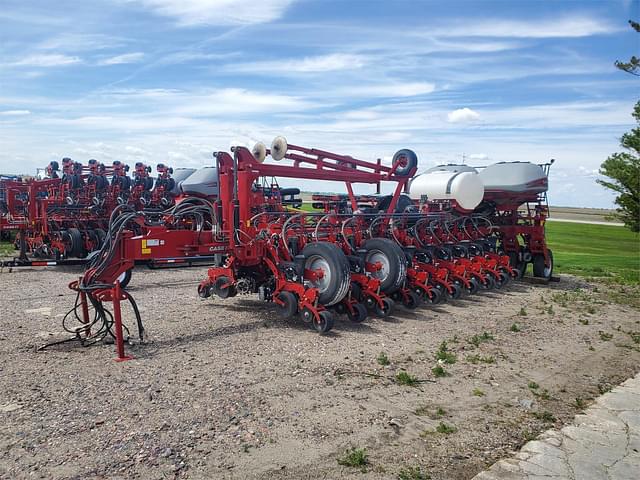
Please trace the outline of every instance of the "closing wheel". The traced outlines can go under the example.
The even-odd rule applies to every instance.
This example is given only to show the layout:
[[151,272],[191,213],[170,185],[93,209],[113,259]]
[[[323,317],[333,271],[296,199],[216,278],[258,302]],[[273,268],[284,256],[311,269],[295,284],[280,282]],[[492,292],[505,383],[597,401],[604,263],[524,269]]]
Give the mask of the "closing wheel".
[[324,310],[319,312],[319,318],[313,322],[315,328],[318,333],[323,334],[327,333],[333,328],[334,324],[334,318],[332,313],[328,310]]
[[502,279],[503,280],[502,276],[498,273],[496,274],[492,272],[489,272],[487,276],[493,278],[494,287],[497,289],[501,289],[503,285]]
[[280,318],[285,319],[289,319],[293,317],[297,312],[298,302],[296,295],[291,292],[287,291],[282,291],[277,296],[278,300],[282,301],[283,305],[276,303],[276,310]]
[[552,251],[548,248],[548,252],[550,264],[549,266],[545,265],[544,255],[540,254],[534,255],[533,260],[533,273],[535,277],[545,278],[548,279],[552,277],[553,271],[553,264],[554,264]]
[[392,313],[394,305],[393,301],[389,298],[386,297],[381,299],[382,306],[376,302],[374,307],[374,311],[376,315],[383,318],[388,317]]
[[213,293],[214,293],[221,298],[224,299],[235,296],[236,293],[234,285],[223,286],[230,283],[230,279],[225,276],[220,276],[216,281],[213,286]]
[[516,278],[522,278],[525,272],[527,266],[526,262],[520,260],[518,252],[509,252],[508,257],[509,255],[509,261],[510,265],[516,272]]
[[466,293],[471,295],[477,293],[480,287],[478,281],[475,277],[471,277],[468,281],[470,286],[466,287],[465,285],[465,289]]
[[436,289],[439,293],[439,295],[437,299],[437,304],[441,304],[445,303],[448,299],[447,295],[445,294],[446,290],[446,289],[441,283],[437,283],[434,288],[435,291]]
[[462,289],[459,283],[453,283],[451,286],[451,290],[447,289],[446,288],[445,293],[446,298],[450,301],[459,299],[462,293]]
[[511,277],[508,272],[504,271],[505,270],[500,270],[499,273],[499,278],[500,276],[499,282],[501,286],[502,287],[503,287],[509,283],[511,279]]
[[417,166],[418,160],[416,154],[412,150],[408,149],[402,149],[395,153],[392,159],[392,165],[394,166],[398,165],[395,171],[395,175],[402,177],[408,176]]
[[356,303],[352,305],[354,310],[353,312],[347,309],[347,315],[350,321],[356,323],[360,323],[364,321],[367,317],[368,312],[365,306],[361,303]]
[[490,290],[494,288],[495,286],[495,280],[493,276],[488,273],[484,275],[485,279],[485,281],[484,282],[480,281],[480,288],[483,290]]
[[402,303],[404,307],[410,310],[415,309],[421,305],[422,301],[421,297],[413,291],[408,291],[406,296],[403,297]]
[[438,288],[431,288],[428,294],[425,295],[424,299],[428,304],[435,305],[439,304],[443,302],[442,291]]
[[322,277],[309,281],[313,287],[318,289],[320,303],[326,306],[334,305],[339,302],[347,295],[351,282],[349,261],[341,249],[335,244],[327,242],[314,242],[306,245],[301,253],[305,258],[305,270],[318,271],[322,271]]
[[396,243],[389,239],[383,238],[374,238],[366,241],[363,246],[367,251],[365,258],[365,262],[371,264],[380,264],[380,270],[371,272],[371,276],[381,281],[380,286],[382,292],[390,294],[398,290],[404,283],[406,277],[407,263],[406,257],[402,249]]
[[124,289],[125,288],[127,287],[132,277],[132,271],[133,269],[131,268],[122,273],[117,279],[120,283],[120,287]]

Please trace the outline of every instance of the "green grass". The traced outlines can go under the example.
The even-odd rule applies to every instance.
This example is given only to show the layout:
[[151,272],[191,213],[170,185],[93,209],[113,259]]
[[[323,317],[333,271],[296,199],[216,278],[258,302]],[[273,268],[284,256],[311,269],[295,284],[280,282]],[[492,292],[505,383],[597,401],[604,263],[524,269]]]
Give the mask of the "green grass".
[[628,284],[640,284],[640,236],[623,227],[616,226],[583,224],[564,222],[547,222],[546,227],[547,241],[554,254],[554,271],[588,277],[608,278],[617,282]]
[[360,468],[364,473],[365,468],[368,463],[368,457],[364,448],[357,448],[353,447],[345,452],[344,455],[337,459],[338,464],[349,467]]

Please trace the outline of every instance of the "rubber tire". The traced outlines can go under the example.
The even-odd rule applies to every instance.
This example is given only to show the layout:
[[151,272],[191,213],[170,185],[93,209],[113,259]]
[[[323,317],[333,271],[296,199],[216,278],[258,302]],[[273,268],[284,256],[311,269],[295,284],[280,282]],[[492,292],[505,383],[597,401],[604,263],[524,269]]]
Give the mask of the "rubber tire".
[[406,256],[400,246],[390,239],[382,238],[373,238],[368,240],[364,243],[363,247],[367,252],[364,260],[368,262],[371,253],[379,252],[386,257],[389,265],[389,271],[386,277],[381,280],[380,288],[382,292],[389,294],[393,293],[399,289],[404,283],[406,278],[407,264]]
[[291,292],[287,291],[283,291],[278,294],[278,298],[286,304],[284,306],[276,303],[276,310],[279,317],[286,320],[291,318],[297,313],[298,309],[298,300],[295,294]]
[[67,230],[67,234],[70,240],[70,244],[71,246],[70,251],[67,256],[79,258],[83,258],[84,248],[82,239],[82,235],[79,229],[75,228],[70,228]]
[[319,312],[320,320],[319,322],[314,320],[313,324],[317,332],[322,335],[328,332],[333,328],[334,324],[334,318],[332,313],[328,310],[324,310]]
[[422,300],[420,296],[412,291],[408,291],[406,299],[404,296],[402,303],[404,307],[410,310],[413,310],[417,308],[422,304]]
[[227,298],[235,296],[236,292],[234,292],[234,286],[230,286],[223,289],[222,290],[221,286],[229,282],[229,278],[225,276],[222,276],[218,278],[213,286],[213,292],[219,297],[223,299],[227,299]]
[[359,302],[362,301],[362,290],[361,286],[357,283],[352,281],[351,286],[351,297]]
[[120,288],[125,289],[127,289],[126,288],[130,282],[132,277],[132,272],[133,268],[126,270],[123,275],[124,275],[123,279],[120,282]]
[[533,271],[534,277],[544,278],[548,279],[552,277],[554,264],[552,249],[548,249],[549,257],[551,262],[551,266],[548,274],[545,274],[545,270],[546,268],[544,259],[544,255],[538,254],[533,257]]
[[452,284],[453,293],[450,293],[448,289],[446,290],[445,291],[445,297],[446,297],[448,301],[456,300],[459,299],[462,293],[462,289],[460,285],[456,283]]
[[395,153],[392,159],[392,165],[394,165],[399,161],[401,157],[405,157],[407,165],[403,166],[399,166],[395,171],[395,175],[400,177],[404,177],[409,176],[412,170],[416,169],[418,162],[417,155],[412,150],[408,149],[402,149]]
[[106,232],[102,229],[95,229],[95,233],[99,244],[97,250],[100,250],[104,244],[104,242],[106,238]]
[[349,262],[345,254],[336,244],[327,242],[313,242],[306,245],[301,253],[308,259],[314,256],[318,256],[325,260],[329,267],[331,278],[329,284],[325,290],[319,293],[319,303],[326,306],[331,306],[341,301],[347,294],[351,285],[350,266]]
[[440,289],[435,287],[431,289],[431,297],[427,294],[425,297],[425,302],[432,305],[437,305],[442,303],[443,302],[442,297],[442,293]]
[[347,315],[350,321],[354,323],[361,323],[367,318],[368,312],[365,306],[361,303],[357,303],[353,305],[355,312],[353,313],[347,309]]
[[443,304],[447,302],[448,298],[449,297],[445,294],[446,290],[445,288],[442,284],[438,283],[433,287],[438,290],[440,294],[437,305],[438,304]]
[[480,287],[478,280],[474,277],[469,278],[470,287],[466,288],[465,286],[465,290],[467,294],[472,295],[477,293]]
[[390,316],[393,311],[394,303],[390,298],[385,297],[381,299],[384,306],[382,307],[376,302],[374,309],[375,314],[380,317],[383,318]]

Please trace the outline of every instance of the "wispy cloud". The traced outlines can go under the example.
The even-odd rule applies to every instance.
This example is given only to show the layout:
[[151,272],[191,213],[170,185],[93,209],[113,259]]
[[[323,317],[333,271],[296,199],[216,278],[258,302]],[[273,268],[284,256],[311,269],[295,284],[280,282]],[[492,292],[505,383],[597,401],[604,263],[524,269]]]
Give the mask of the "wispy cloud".
[[31,112],[28,110],[6,110],[4,111],[0,111],[0,116],[20,116],[29,115]]
[[331,72],[329,71],[349,70],[363,68],[368,62],[368,58],[363,55],[336,53],[310,57],[303,57],[299,59],[282,59],[270,61],[260,61],[230,64],[226,65],[224,70],[231,71],[256,74],[278,76],[288,76],[297,74]]
[[523,38],[549,38],[572,37],[583,37],[602,34],[614,33],[618,29],[605,20],[593,17],[573,15],[560,18],[534,19],[529,17],[525,20],[511,20],[498,18],[490,19],[468,19],[465,23],[459,22],[430,30],[429,34],[438,37],[500,37]]
[[16,61],[9,63],[6,65],[22,67],[20,66],[37,67],[52,67],[72,65],[80,63],[82,61],[80,57],[61,54],[36,54],[30,55]]
[[111,57],[105,58],[99,61],[98,64],[103,66],[123,64],[137,63],[142,60],[144,56],[144,52],[135,52],[131,53],[123,54]]
[[180,26],[186,26],[206,24],[213,25],[237,25],[263,23],[272,21],[280,17],[287,8],[295,0],[262,0],[258,1],[250,0],[134,0],[158,14],[175,18]]

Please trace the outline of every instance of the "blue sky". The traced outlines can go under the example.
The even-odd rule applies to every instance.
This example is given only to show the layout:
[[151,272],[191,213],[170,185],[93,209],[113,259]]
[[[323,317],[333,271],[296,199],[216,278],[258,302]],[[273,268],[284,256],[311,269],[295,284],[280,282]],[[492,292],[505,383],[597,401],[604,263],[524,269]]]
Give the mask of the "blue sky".
[[[367,159],[389,159],[397,149],[409,147],[418,153],[421,170],[442,162],[488,163],[513,160],[542,162],[555,157],[551,180],[550,202],[557,205],[610,207],[614,196],[594,184],[599,164],[618,148],[619,136],[634,125],[630,113],[639,96],[640,79],[616,70],[612,62],[640,53],[640,37],[626,22],[640,17],[639,1],[473,1],[179,0],[96,0],[89,2],[3,0],[0,12],[0,172],[30,172],[66,155],[78,160],[167,162],[175,167],[210,165],[212,151],[284,135],[292,143],[323,148]],[[299,182],[303,188],[327,188]]]

